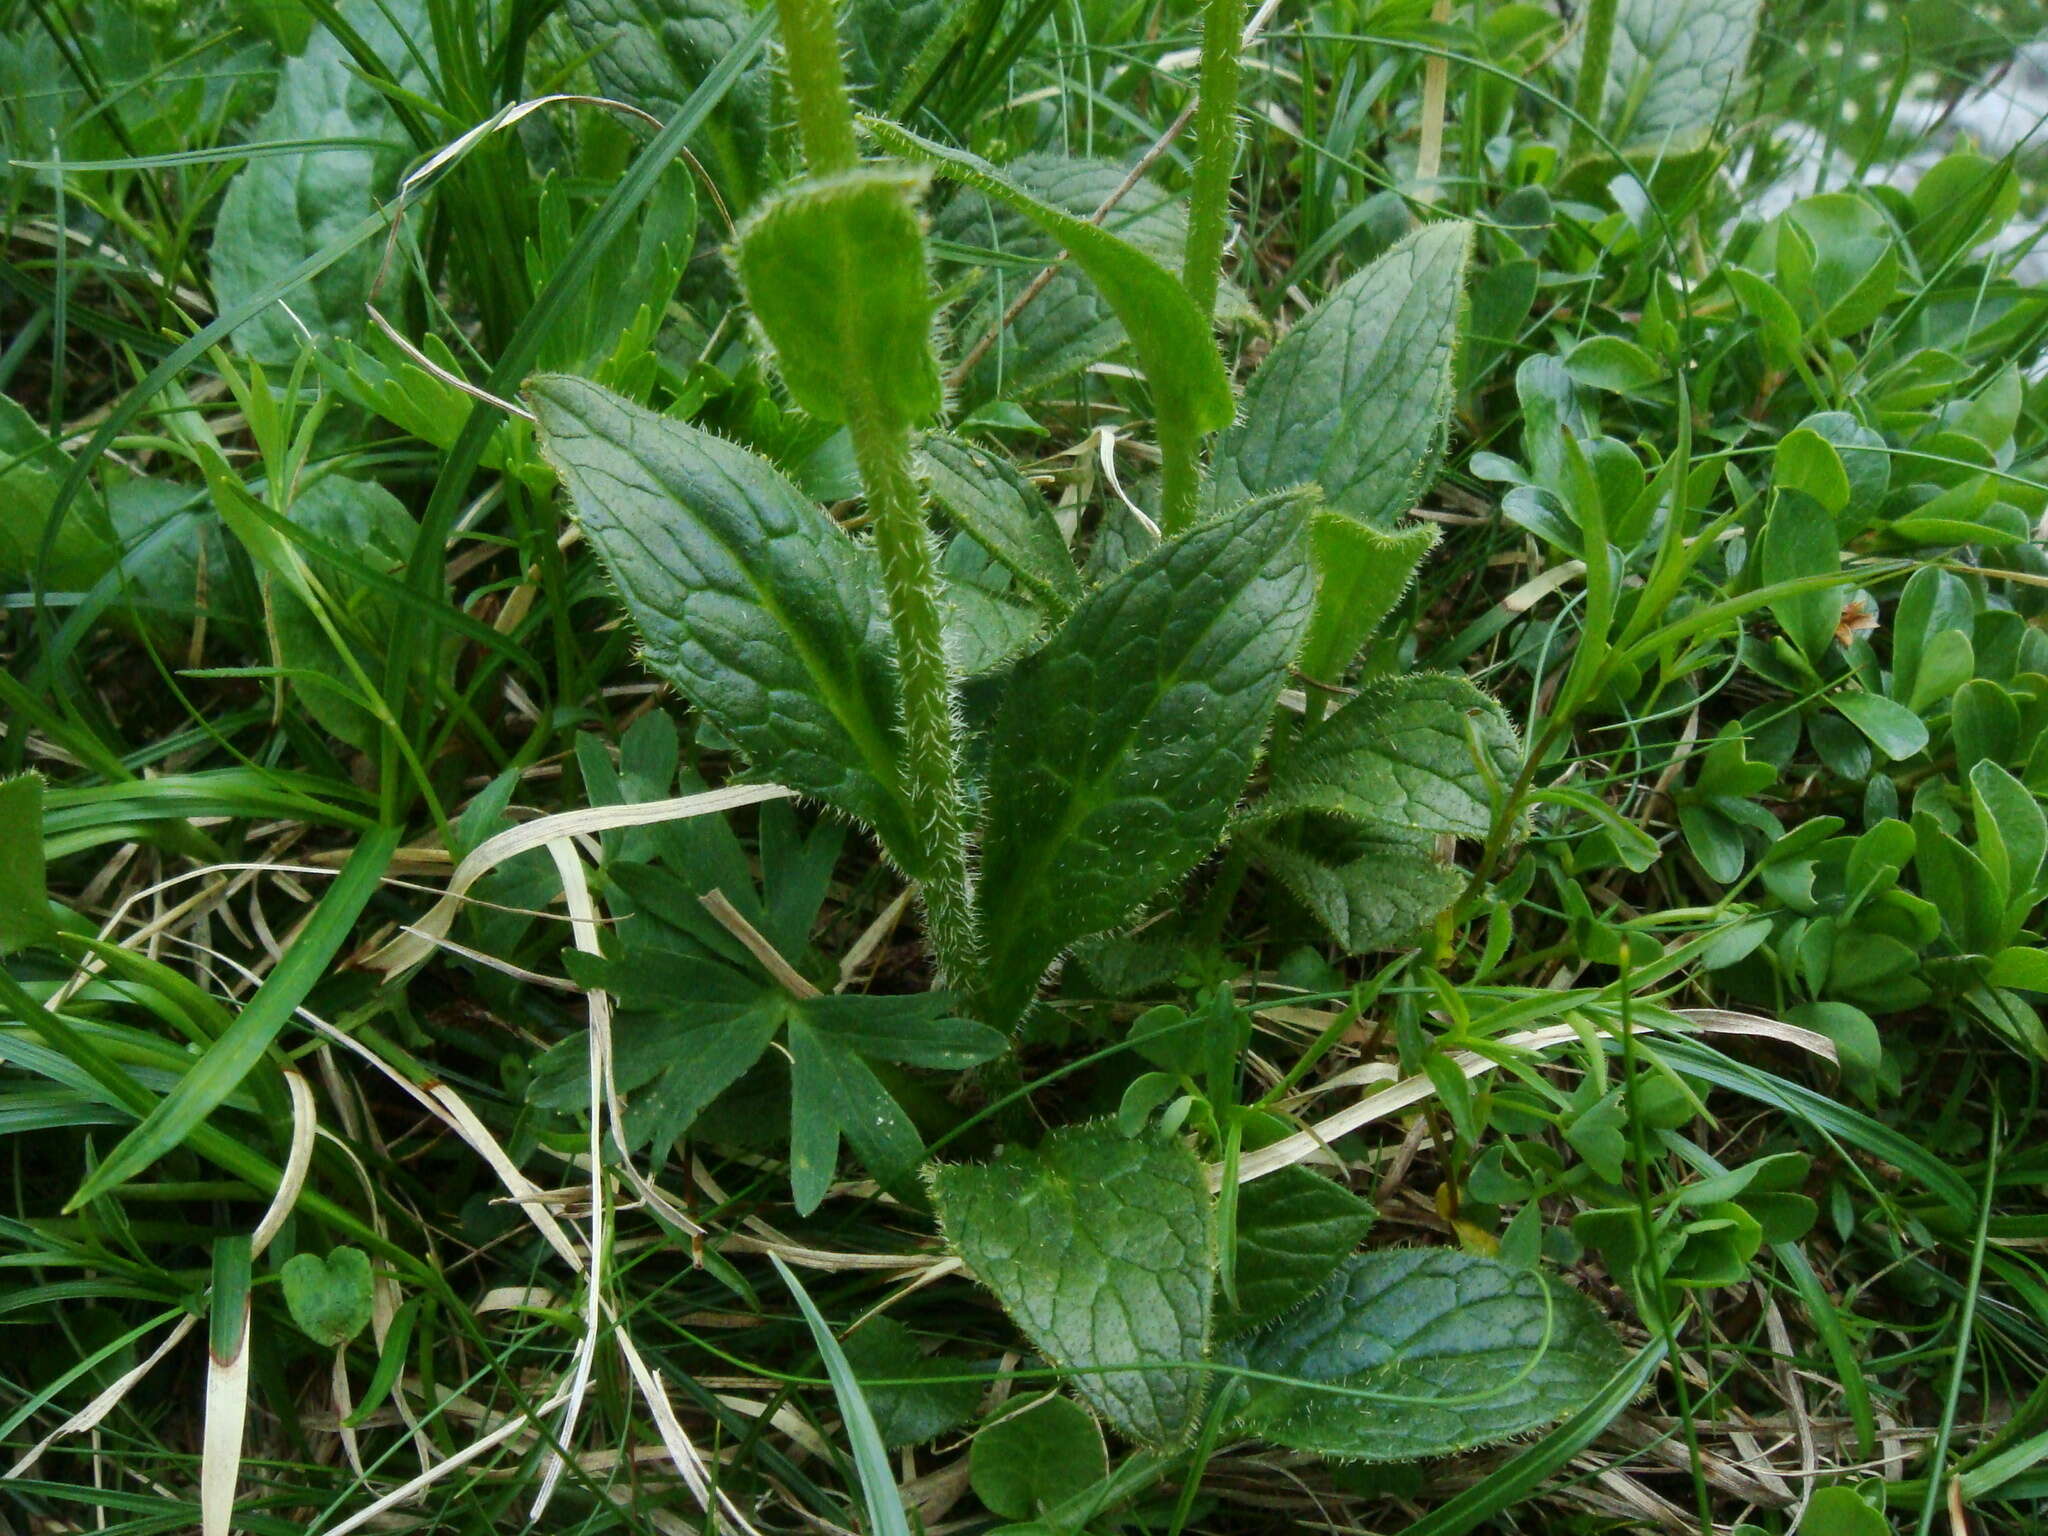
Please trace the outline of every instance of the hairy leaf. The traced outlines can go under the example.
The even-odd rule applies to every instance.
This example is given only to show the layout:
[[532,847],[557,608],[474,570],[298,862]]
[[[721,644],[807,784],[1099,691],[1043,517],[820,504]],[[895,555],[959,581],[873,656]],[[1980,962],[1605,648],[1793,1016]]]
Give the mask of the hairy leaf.
[[1398,939],[1436,914],[1458,891],[1462,878],[1436,852],[1442,837],[1483,838],[1491,829],[1497,786],[1513,779],[1520,748],[1500,707],[1462,677],[1421,674],[1377,682],[1306,734],[1276,771],[1267,792],[1242,816],[1255,848],[1267,865],[1341,941],[1360,952]]
[[1064,616],[1081,597],[1081,581],[1045,497],[1004,459],[952,437],[936,434],[924,438],[918,459],[935,504],[951,521],[975,540],[1056,616]]
[[1304,503],[1282,495],[1247,504],[1168,543],[1091,594],[1046,645],[1017,665],[992,731],[978,896],[988,941],[989,1018],[1000,1023],[1021,1013],[1043,973],[1075,939],[1116,926],[1212,850],[1250,773],[1287,669],[1306,627],[1312,593],[1304,546]]
[[371,1322],[373,1282],[369,1258],[359,1247],[336,1246],[324,1259],[312,1253],[298,1253],[284,1264],[280,1273],[284,1297],[294,1324],[316,1343],[333,1347],[347,1344]]
[[[994,346],[960,386],[963,402],[1030,399],[1116,351],[1128,338],[1110,298],[1074,264],[1062,264],[1042,292],[1001,330]],[[1063,246],[1023,213],[968,186],[936,215],[933,236],[951,256],[941,273],[948,284],[965,280],[966,296],[952,320],[956,333],[971,343],[997,322],[1039,270],[1058,259]],[[1114,161],[1041,152],[1024,154],[1004,164],[1002,174],[1031,197],[1085,220],[1125,181],[1128,168]],[[1185,208],[1179,199],[1147,177],[1138,180],[1104,222],[1119,237],[1173,272],[1181,267],[1186,233]]]
[[1234,1346],[1245,1367],[1289,1381],[1249,1381],[1240,1427],[1291,1448],[1374,1461],[1407,1460],[1453,1453],[1541,1427],[1566,1416],[1591,1399],[1624,1362],[1621,1346],[1595,1308],[1584,1298],[1529,1271],[1456,1250],[1400,1249],[1353,1256],[1340,1266],[1333,1281],[1298,1311]]
[[1365,1236],[1376,1216],[1371,1204],[1331,1180],[1300,1166],[1290,1166],[1249,1183],[1239,1191],[1236,1224],[1237,1250],[1235,1268],[1237,1306],[1227,1322],[1231,1332],[1240,1332],[1272,1321],[1316,1292]]
[[1308,677],[1336,683],[1369,638],[1375,633],[1407,589],[1420,564],[1439,539],[1432,524],[1417,522],[1389,534],[1339,513],[1321,513],[1312,520],[1310,538],[1318,585],[1314,614],[1299,666]]
[[899,780],[893,651],[871,550],[854,543],[765,461],[711,434],[654,414],[580,379],[541,375],[528,385],[543,452],[561,476],[577,515],[643,638],[648,665],[672,682],[747,754],[753,769],[867,822],[898,858],[915,846]]
[[1054,1366],[1075,1372],[1074,1386],[1125,1432],[1144,1443],[1174,1444],[1188,1432],[1203,1394],[1202,1360],[1210,1329],[1214,1259],[1210,1199],[1202,1166],[1183,1145],[1126,1139],[1109,1124],[1099,1122],[1055,1130],[1036,1151],[1013,1149],[985,1166],[937,1166],[929,1172],[932,1191],[949,1242]]
[[879,410],[898,423],[915,423],[937,412],[943,396],[930,336],[933,309],[921,224],[913,203],[924,177],[896,168],[870,166],[826,179],[797,182],[764,206],[739,233],[737,269],[756,317],[775,346],[782,373],[798,403],[819,419],[843,423],[855,407]]
[[1609,134],[1617,144],[1670,152],[1697,147],[1709,135],[1717,118],[1741,83],[1759,17],[1760,0],[1621,0],[1616,18],[1606,108]]
[[1451,369],[1471,238],[1470,226],[1455,222],[1425,226],[1342,285],[1288,333],[1248,384],[1239,418],[1218,444],[1211,496],[1220,502],[1315,482],[1330,508],[1387,531],[1423,494],[1438,464],[1450,394]]
[[[563,15],[577,44],[589,53],[600,93],[644,110],[667,122],[724,55],[737,46],[754,18],[744,0],[565,0]],[[700,153],[707,150],[729,194],[747,200],[767,147],[771,77],[767,63],[757,60],[728,89],[696,141]]]
[[970,186],[1027,217],[1063,246],[1113,307],[1139,356],[1160,418],[1180,424],[1183,436],[1190,439],[1228,425],[1235,408],[1231,388],[1208,323],[1164,264],[1110,230],[1035,197],[980,157],[931,142],[885,120],[865,117],[864,124],[884,148],[931,165],[940,174]]

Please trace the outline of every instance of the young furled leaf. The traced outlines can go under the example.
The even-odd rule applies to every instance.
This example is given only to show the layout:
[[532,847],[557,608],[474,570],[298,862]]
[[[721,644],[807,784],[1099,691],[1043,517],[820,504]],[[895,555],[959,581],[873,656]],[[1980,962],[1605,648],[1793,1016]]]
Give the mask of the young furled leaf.
[[1247,1381],[1239,1428],[1293,1449],[1380,1462],[1446,1455],[1520,1434],[1565,1417],[1590,1399],[1623,1363],[1622,1347],[1589,1301],[1530,1270],[1454,1250],[1398,1249],[1355,1255],[1339,1265],[1334,1279],[1301,1309],[1231,1346],[1238,1363],[1272,1378]]
[[1388,533],[1340,513],[1324,512],[1311,519],[1310,543],[1318,584],[1314,613],[1299,665],[1305,676],[1335,684],[1401,599],[1420,564],[1439,539],[1435,526],[1421,521]]
[[948,1241],[1054,1366],[1075,1372],[1074,1387],[1125,1433],[1146,1444],[1176,1444],[1189,1432],[1203,1396],[1202,1360],[1209,1336],[1215,1257],[1210,1195],[1202,1166],[1184,1145],[1124,1138],[1111,1124],[1100,1122],[1053,1130],[1036,1151],[1012,1149],[987,1165],[934,1166],[928,1177]]
[[899,861],[918,846],[901,789],[893,647],[872,550],[851,540],[765,461],[715,436],[645,410],[583,380],[540,375],[526,389],[539,423],[541,450],[561,476],[577,515],[643,639],[646,658],[746,754],[754,771],[824,801],[866,823]]
[[1305,734],[1276,771],[1267,791],[1240,819],[1260,857],[1340,940],[1358,952],[1395,940],[1426,921],[1456,895],[1462,878],[1439,859],[1435,844],[1440,837],[1484,838],[1491,829],[1496,788],[1512,779],[1520,751],[1514,733],[1497,704],[1461,677],[1423,674],[1378,682]]
[[774,344],[784,378],[802,408],[825,421],[844,422],[854,410],[876,411],[899,424],[917,423],[937,413],[943,398],[930,332],[934,308],[915,200],[925,177],[900,167],[866,166],[831,178],[795,183],[767,204],[741,229],[737,244],[737,270],[755,316]]
[[991,732],[978,897],[987,944],[985,1018],[1003,1024],[1023,1013],[1044,973],[1075,939],[1116,926],[1213,849],[1254,764],[1274,704],[1307,623],[1312,592],[1305,554],[1304,501],[1293,495],[1258,499],[1169,542],[1092,593],[1043,647],[1016,665]]

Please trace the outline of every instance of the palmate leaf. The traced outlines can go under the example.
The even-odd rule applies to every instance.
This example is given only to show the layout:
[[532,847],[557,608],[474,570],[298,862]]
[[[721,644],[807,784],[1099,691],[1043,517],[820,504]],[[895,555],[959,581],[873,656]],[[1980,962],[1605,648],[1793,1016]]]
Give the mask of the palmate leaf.
[[1491,830],[1497,787],[1512,779],[1520,752],[1514,732],[1497,704],[1463,678],[1423,674],[1377,682],[1305,735],[1275,773],[1267,793],[1241,816],[1241,825],[1265,863],[1342,942],[1359,951],[1397,940],[1433,916],[1457,894],[1462,878],[1436,854],[1441,837],[1482,838]]
[[1203,1396],[1205,1355],[1213,1300],[1214,1240],[1207,1181],[1201,1165],[1184,1145],[1125,1138],[1108,1122],[1054,1130],[1036,1151],[1013,1149],[987,1165],[933,1167],[928,1177],[947,1239],[1052,1364],[1074,1372],[1074,1386],[1123,1431],[1145,1444],[1174,1444],[1188,1432]]
[[1304,501],[1281,495],[1255,501],[1191,530],[1133,565],[1090,595],[1043,647],[1017,664],[991,732],[978,892],[987,942],[985,1018],[1002,1025],[1023,1012],[1044,972],[1075,939],[1116,926],[1212,850],[1253,767],[1269,717],[1308,621],[1313,582],[1305,558]]
[[646,659],[745,752],[754,771],[831,804],[867,824],[899,859],[916,846],[900,782],[896,674],[873,552],[844,535],[819,507],[758,457],[711,434],[642,409],[584,380],[545,374],[530,381],[526,392],[538,420],[541,451],[560,474],[578,518],[643,639]]
[[1592,1399],[1624,1363],[1620,1343],[1588,1300],[1530,1270],[1454,1250],[1402,1249],[1356,1255],[1340,1265],[1333,1280],[1298,1311],[1232,1345],[1235,1362],[1269,1379],[1248,1379],[1237,1427],[1290,1448],[1371,1461],[1409,1460],[1450,1454],[1535,1429],[1567,1416]]

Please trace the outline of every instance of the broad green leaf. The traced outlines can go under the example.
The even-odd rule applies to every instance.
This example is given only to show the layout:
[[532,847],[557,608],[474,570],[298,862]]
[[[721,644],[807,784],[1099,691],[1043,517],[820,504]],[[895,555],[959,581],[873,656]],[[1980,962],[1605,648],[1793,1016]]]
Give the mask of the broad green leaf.
[[[286,669],[299,704],[328,732],[364,752],[373,749],[381,731],[376,715],[359,701],[356,675],[344,662],[296,582],[273,576],[266,582],[280,666]],[[402,574],[412,553],[418,525],[402,503],[381,485],[330,474],[306,487],[292,502],[286,516],[296,527],[346,552],[381,574]],[[383,640],[393,626],[394,604],[311,551],[294,552],[315,585],[311,600],[322,602],[365,675],[375,680],[383,671]]]
[[1313,616],[1299,665],[1305,675],[1326,682],[1338,682],[1363,645],[1379,628],[1413,580],[1417,569],[1439,538],[1434,525],[1419,521],[1390,534],[1340,513],[1320,513],[1311,520],[1310,543],[1318,583]]
[[1993,955],[2007,947],[2005,912],[2008,893],[2004,885],[1974,852],[1945,831],[1930,813],[1922,811],[1913,817],[1916,846],[1914,866],[1923,896],[1937,908],[1954,943],[1966,954]]
[[1106,228],[1033,197],[989,163],[969,153],[929,141],[881,118],[863,117],[864,126],[886,150],[929,164],[937,173],[970,186],[1026,216],[1062,245],[1114,308],[1139,357],[1152,392],[1155,410],[1163,422],[1177,422],[1182,437],[1192,439],[1230,424],[1235,402],[1208,323],[1176,279],[1160,262]]
[[947,1240],[1054,1366],[1075,1372],[1073,1386],[1127,1434],[1148,1444],[1175,1444],[1189,1431],[1204,1393],[1201,1364],[1209,1336],[1215,1259],[1210,1195],[1202,1166],[1184,1145],[1128,1139],[1101,1122],[1053,1130],[1035,1152],[1013,1148],[988,1165],[935,1166],[928,1177]]
[[2015,900],[2023,901],[2029,912],[2038,896],[2044,862],[2048,857],[2048,822],[2034,793],[1995,762],[1981,761],[1970,771],[1969,779],[1979,851]]
[[[1000,328],[996,341],[959,387],[962,404],[1000,410],[1002,402],[1033,398],[1119,350],[1129,339],[1111,297],[1075,263],[1061,262],[1041,294]],[[941,253],[943,286],[964,290],[950,323],[966,345],[1000,322],[1025,284],[1061,256],[1063,245],[1022,212],[972,188],[964,188],[934,217],[933,238]],[[1001,167],[1003,176],[1031,198],[1077,218],[1088,219],[1125,180],[1127,167],[1111,160],[1038,152],[1018,156]],[[1149,178],[1140,178],[1114,207],[1104,226],[1172,273],[1182,265],[1186,230],[1185,208],[1179,198]]]
[[1886,1516],[1855,1490],[1845,1487],[1827,1487],[1815,1491],[1800,1518],[1796,1536],[1891,1536],[1896,1528]]
[[1239,418],[1217,443],[1211,495],[1219,503],[1309,483],[1320,486],[1327,507],[1389,532],[1427,489],[1441,455],[1464,278],[1471,245],[1471,226],[1452,222],[1426,226],[1342,285],[1287,333],[1248,384]]
[[579,520],[642,637],[646,659],[746,754],[755,772],[818,798],[868,824],[899,859],[916,846],[899,784],[894,655],[871,550],[848,539],[819,508],[761,459],[711,434],[654,414],[580,379],[542,375],[528,385],[543,452],[561,476]]
[[892,1448],[920,1444],[954,1429],[973,1417],[985,1389],[968,1359],[925,1356],[908,1327],[885,1315],[865,1321],[843,1339],[844,1352],[860,1382],[884,1444]]
[[1904,705],[1878,694],[1845,689],[1829,696],[1830,702],[1891,761],[1902,761],[1925,749],[1929,738],[1927,727],[1918,715]]
[[1107,1475],[1106,1451],[1100,1427],[1087,1411],[1067,1398],[1051,1397],[987,1425],[976,1434],[970,1450],[970,1478],[976,1497],[994,1513],[1012,1520],[1025,1520],[1081,1493]]
[[[273,104],[249,132],[254,141],[341,140],[303,152],[254,158],[230,181],[214,226],[209,270],[220,313],[231,313],[270,283],[345,234],[392,197],[410,143],[383,95],[361,76],[353,59],[329,31],[322,27],[299,56],[284,62]],[[362,244],[234,330],[236,348],[267,364],[289,364],[308,346],[358,334],[366,327],[365,308],[385,255],[381,240]],[[378,6],[353,9],[350,18],[401,82],[417,90],[426,84],[411,54],[415,46],[431,54],[433,34],[416,11],[396,6],[397,14],[421,24],[404,38]]]
[[1291,1448],[1374,1461],[1408,1460],[1449,1454],[1528,1432],[1571,1414],[1593,1398],[1623,1363],[1622,1347],[1588,1300],[1532,1271],[1459,1251],[1399,1248],[1347,1258],[1330,1284],[1296,1312],[1233,1346],[1244,1366],[1288,1381],[1249,1380],[1238,1427]]
[[2048,992],[2048,950],[2030,947],[2010,947],[1995,955],[1988,979],[1993,986],[2038,992]]
[[[1840,545],[1833,520],[1826,508],[1812,497],[1795,490],[1780,490],[1774,497],[1761,538],[1758,556],[1762,582],[1769,584],[1831,574],[1840,568]],[[1772,615],[1809,662],[1816,662],[1832,647],[1843,604],[1843,590],[1837,587],[1822,587],[1781,598],[1770,604]]]
[[[579,48],[589,53],[600,94],[638,107],[667,122],[718,63],[740,42],[753,18],[743,0],[566,0],[561,13]],[[765,63],[756,61],[727,89],[693,143],[699,155],[709,159],[729,197],[748,202],[768,144],[771,74]]]
[[[71,457],[13,399],[0,394],[0,582],[25,584],[35,574],[53,505],[62,482],[73,466]],[[52,591],[84,591],[115,563],[116,550],[108,515],[98,497],[87,492],[71,505],[54,543],[50,564],[43,573],[45,586]]]
[[949,582],[941,615],[943,643],[954,677],[967,681],[999,669],[1033,646],[1046,628],[1047,614],[971,581]]
[[1572,348],[1564,360],[1566,370],[1574,381],[1587,387],[1627,395],[1645,390],[1663,380],[1667,373],[1665,364],[1638,344],[1620,335],[1602,334],[1589,337]]
[[1044,496],[1003,458],[952,437],[936,434],[924,438],[918,459],[936,507],[985,549],[1056,616],[1064,616],[1081,599],[1082,587],[1072,559]]
[[1268,1324],[1316,1292],[1366,1235],[1376,1217],[1372,1205],[1332,1180],[1300,1166],[1289,1166],[1242,1186],[1237,1197],[1235,1277],[1237,1306],[1226,1321],[1231,1333]]
[[1669,153],[1697,147],[1710,133],[1718,117],[1741,86],[1748,54],[1757,29],[1760,0],[1621,0],[1617,10],[1606,107],[1609,134],[1617,144]]
[[1779,442],[1774,455],[1773,484],[1781,488],[1803,492],[1832,514],[1839,514],[1847,507],[1851,491],[1848,474],[1841,456],[1833,444],[1812,428],[1803,426],[1790,433]]
[[1932,270],[1956,252],[1965,251],[2007,227],[2018,206],[2022,184],[2014,165],[1968,151],[1950,154],[1926,170],[1909,194],[1916,221],[1907,233],[1925,268]]
[[934,415],[943,400],[931,339],[933,308],[921,224],[914,203],[925,178],[902,168],[866,166],[832,178],[796,182],[763,206],[738,232],[736,267],[752,309],[773,344],[785,380],[800,406],[822,420],[843,423],[855,409],[876,410],[905,425]]
[[51,935],[56,929],[49,910],[46,882],[42,806],[43,780],[32,774],[0,781],[0,956],[12,954]]
[[1425,674],[1377,682],[1305,735],[1276,770],[1266,793],[1242,815],[1242,824],[1260,858],[1341,942],[1360,952],[1398,940],[1441,910],[1461,888],[1462,878],[1437,852],[1442,837],[1484,838],[1491,830],[1498,788],[1513,780],[1521,749],[1499,706],[1462,678]]
[[1214,848],[1253,765],[1272,709],[1307,624],[1312,596],[1301,497],[1279,496],[1254,500],[1169,542],[1092,593],[1043,647],[1017,664],[991,731],[978,893],[987,943],[988,1019],[1007,1022],[1026,1008],[1041,976],[1076,939],[1115,927]]
[[359,1247],[341,1246],[332,1249],[324,1259],[312,1253],[299,1253],[285,1263],[280,1272],[283,1295],[294,1324],[314,1342],[331,1347],[343,1346],[359,1335],[372,1319],[373,1283],[369,1258]]
[[1275,771],[1267,791],[1244,816],[1248,824],[1267,825],[1284,816],[1317,811],[1394,831],[1477,838],[1491,831],[1496,788],[1512,778],[1519,746],[1498,704],[1462,677],[1440,674],[1417,674],[1377,681],[1302,737]]

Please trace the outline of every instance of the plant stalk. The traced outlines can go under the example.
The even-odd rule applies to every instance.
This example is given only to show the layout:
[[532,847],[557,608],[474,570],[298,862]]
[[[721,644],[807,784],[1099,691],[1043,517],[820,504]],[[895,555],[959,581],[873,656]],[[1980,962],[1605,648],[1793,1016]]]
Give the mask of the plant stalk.
[[[911,462],[910,424],[883,404],[886,394],[871,376],[847,381],[846,422],[864,485],[897,656],[904,743],[904,787],[918,844],[915,856],[929,942],[946,983],[971,995],[979,969],[961,793],[952,682],[943,643],[940,581]],[[777,0],[805,160],[813,177],[853,170],[858,155],[831,0]]]
[[1619,0],[1589,0],[1584,27],[1580,64],[1572,104],[1574,119],[1568,140],[1565,159],[1567,164],[1592,155],[1606,92]]
[[840,52],[835,9],[830,0],[777,0],[785,53],[801,143],[808,168],[814,176],[827,176],[852,169],[859,159]]
[[863,480],[897,653],[905,753],[904,785],[920,846],[918,870],[928,938],[947,985],[969,992],[978,972],[978,947],[968,868],[952,682],[942,639],[941,588],[918,485],[910,469],[909,427],[875,406],[875,390],[849,390],[848,427]]
[[1183,286],[1205,316],[1213,316],[1220,282],[1221,264],[1229,226],[1229,198],[1240,146],[1239,99],[1241,71],[1240,50],[1246,7],[1245,0],[1206,0],[1198,100],[1194,129],[1196,154],[1182,276]]

